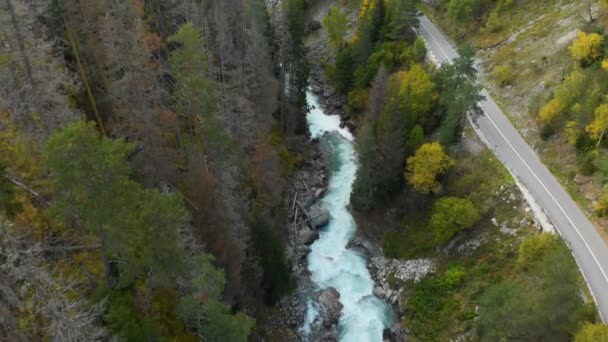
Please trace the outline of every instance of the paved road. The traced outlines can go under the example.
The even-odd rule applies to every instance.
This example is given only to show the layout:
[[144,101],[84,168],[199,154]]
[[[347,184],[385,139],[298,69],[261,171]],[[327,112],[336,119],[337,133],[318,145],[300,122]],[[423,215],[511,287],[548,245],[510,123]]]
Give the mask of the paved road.
[[[535,199],[547,214],[561,235],[568,243],[596,301],[602,320],[608,319],[608,247],[582,211],[540,160],[536,154],[521,136],[485,89],[481,93],[487,98],[478,104],[485,114],[477,118],[478,131],[486,141],[497,157],[529,190]],[[431,50],[440,63],[447,62],[457,56],[457,52],[443,35],[424,15],[420,21],[420,33],[429,45]]]

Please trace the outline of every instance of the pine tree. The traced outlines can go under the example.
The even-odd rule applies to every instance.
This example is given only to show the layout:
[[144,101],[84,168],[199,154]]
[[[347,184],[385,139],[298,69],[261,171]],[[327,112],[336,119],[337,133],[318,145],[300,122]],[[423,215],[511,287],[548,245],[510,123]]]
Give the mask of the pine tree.
[[323,20],[323,25],[326,27],[329,41],[329,46],[334,49],[336,49],[342,46],[346,32],[348,28],[348,20],[346,16],[342,13],[338,7],[332,6],[330,9],[329,13]]
[[372,209],[376,203],[378,195],[378,173],[380,172],[378,156],[378,149],[376,142],[373,125],[369,124],[361,129],[356,147],[358,152],[359,162],[356,179],[351,196],[351,202],[354,209],[362,211]]
[[183,259],[181,250],[177,244],[177,229],[187,222],[187,215],[180,198],[173,195],[162,195],[156,190],[145,190],[138,184],[129,178],[131,170],[126,158],[133,151],[133,146],[121,140],[114,140],[99,136],[93,124],[80,121],[69,125],[51,136],[46,145],[44,157],[46,166],[50,169],[52,176],[52,183],[56,196],[52,209],[53,213],[64,222],[77,222],[80,228],[96,235],[100,239],[104,255],[105,276],[109,287],[129,285],[138,277],[148,274],[148,278],[163,284],[182,271]]
[[387,37],[390,39],[395,41],[404,40],[411,43],[416,39],[416,32],[413,30],[419,28],[419,14],[417,8],[420,2],[419,0],[394,0],[390,2],[390,18],[388,24],[388,30]]
[[177,33],[169,37],[168,41],[181,44],[180,48],[172,52],[170,56],[171,70],[176,80],[175,89],[173,93],[174,109],[186,121],[189,133],[197,139],[199,148],[213,161],[223,161],[231,150],[231,141],[217,115],[218,107],[218,101],[215,90],[216,86],[214,81],[208,77],[208,54],[198,31],[191,23],[186,23],[180,27]]
[[439,140],[445,147],[458,141],[462,131],[468,111],[474,108],[483,97],[480,93],[482,88],[477,79],[477,72],[474,67],[473,50],[468,48],[460,50],[460,56],[454,60],[452,64],[444,64],[439,71],[436,78],[436,82],[440,94],[440,104],[443,110],[443,115],[440,129],[439,130]]

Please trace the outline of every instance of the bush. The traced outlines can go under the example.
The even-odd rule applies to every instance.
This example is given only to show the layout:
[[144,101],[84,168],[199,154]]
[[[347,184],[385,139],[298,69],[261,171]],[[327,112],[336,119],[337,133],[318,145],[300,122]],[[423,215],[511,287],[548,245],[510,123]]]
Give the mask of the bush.
[[547,248],[526,269],[524,273],[514,279],[509,278],[487,288],[479,300],[479,325],[482,341],[509,341],[515,331],[518,335],[518,340],[527,341],[570,341],[572,332],[580,325],[582,321],[588,319],[588,306],[584,304],[580,296],[580,284],[579,273],[570,251],[563,242],[558,242]]
[[503,25],[501,21],[500,20],[499,14],[497,10],[494,10],[489,16],[486,22],[485,26],[485,30],[491,32],[496,32],[500,31],[503,27]]
[[410,327],[414,336],[423,341],[434,341],[438,339],[441,333],[445,331],[452,313],[457,307],[457,302],[451,297],[450,288],[442,279],[432,276],[427,276],[416,285],[409,298],[408,307],[410,314]]
[[383,245],[383,251],[386,257],[396,259],[401,258],[402,254],[402,250],[406,245],[403,240],[403,237],[401,233],[396,231],[392,231],[384,234]]
[[595,151],[591,151],[579,156],[578,161],[579,171],[582,175],[589,176],[593,175],[597,169],[595,162],[597,155]]
[[470,200],[454,197],[447,197],[437,200],[433,207],[431,217],[427,226],[433,237],[433,243],[437,246],[441,246],[449,242],[457,233],[471,228],[479,221],[481,217],[478,209]]
[[588,135],[584,134],[579,134],[576,140],[575,146],[577,151],[577,154],[580,155],[587,153],[595,149],[595,142]]
[[359,114],[364,112],[367,106],[368,98],[369,93],[367,89],[362,89],[358,88],[360,89],[355,89],[348,93],[348,109],[351,114]]
[[608,215],[608,192],[604,192],[599,198],[597,202],[594,207],[594,210],[597,215],[601,217]]
[[346,94],[350,89],[352,85],[354,76],[354,64],[351,49],[347,48],[343,48],[338,51],[335,60],[335,72],[332,79],[336,90],[341,93]]
[[544,233],[542,234],[534,235],[527,238],[522,242],[519,248],[518,263],[521,267],[526,267],[530,265],[535,262],[542,257],[545,252],[550,249],[555,247],[557,243],[557,239],[555,235],[548,233]]
[[553,124],[549,123],[545,124],[543,124],[540,130],[540,137],[541,139],[546,141],[547,140],[556,133],[556,130]]
[[577,38],[569,48],[572,57],[581,63],[581,65],[587,65],[598,59],[601,55],[602,51],[601,50],[603,41],[603,37],[596,33],[590,33],[580,32]]
[[498,82],[501,86],[505,86],[512,83],[514,77],[512,71],[511,67],[507,65],[502,65],[504,66],[498,66],[494,67],[493,72],[494,76],[497,80]]
[[575,342],[608,342],[608,325],[597,323],[596,324],[586,323],[578,332],[575,338]]
[[464,268],[459,265],[454,265],[447,269],[444,273],[442,277],[443,282],[450,288],[454,288],[460,285],[463,281],[466,274]]

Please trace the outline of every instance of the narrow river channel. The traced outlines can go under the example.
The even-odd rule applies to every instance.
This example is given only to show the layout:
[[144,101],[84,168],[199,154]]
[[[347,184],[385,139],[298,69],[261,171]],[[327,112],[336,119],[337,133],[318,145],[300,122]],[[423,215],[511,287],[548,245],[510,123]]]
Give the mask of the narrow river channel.
[[[340,119],[337,115],[327,116],[322,110],[317,97],[309,91],[307,97],[309,105],[314,106],[307,116],[311,138],[320,138],[328,151],[331,175],[328,191],[320,203],[331,213],[330,223],[320,232],[320,237],[311,247],[311,251],[308,257],[308,268],[311,273],[312,280],[319,289],[334,287],[340,294],[340,301],[343,305],[342,314],[339,323],[339,341],[373,342],[382,341],[383,330],[392,323],[392,310],[387,304],[372,294],[374,283],[366,266],[366,260],[362,255],[346,247],[356,230],[356,223],[347,208],[349,203],[352,186],[356,176],[357,162],[353,135],[346,129],[339,128]],[[310,304],[307,316],[307,324],[313,321],[317,310]]]

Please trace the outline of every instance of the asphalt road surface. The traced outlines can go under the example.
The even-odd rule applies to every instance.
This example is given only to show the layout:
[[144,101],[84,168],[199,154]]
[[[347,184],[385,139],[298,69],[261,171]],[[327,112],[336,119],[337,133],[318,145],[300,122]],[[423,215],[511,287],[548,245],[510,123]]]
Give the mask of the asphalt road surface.
[[[551,220],[553,224],[570,247],[582,273],[593,295],[603,321],[608,317],[608,247],[587,217],[541,161],[534,151],[524,140],[492,98],[485,89],[481,92],[485,99],[478,104],[484,113],[476,119],[478,131],[497,157],[529,191]],[[459,55],[446,38],[426,16],[421,16],[419,32],[427,42],[431,50],[440,63],[448,62]]]

